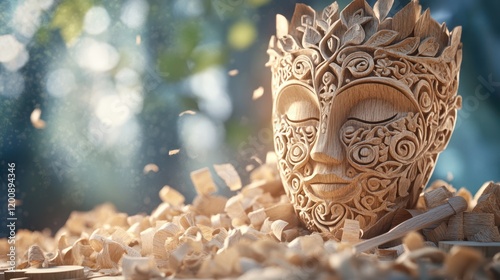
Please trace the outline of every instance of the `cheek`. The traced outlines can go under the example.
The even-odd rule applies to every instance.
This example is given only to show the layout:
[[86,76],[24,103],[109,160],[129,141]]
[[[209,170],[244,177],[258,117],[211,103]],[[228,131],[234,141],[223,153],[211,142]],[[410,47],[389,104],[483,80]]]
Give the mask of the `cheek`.
[[408,165],[414,163],[422,152],[422,137],[418,134],[422,130],[417,127],[411,126],[412,116],[407,117],[396,121],[383,126],[369,127],[356,127],[352,125],[344,126],[341,130],[342,142],[346,151],[349,164],[354,168],[360,172],[374,172],[383,173],[387,175],[397,175],[399,171]]
[[296,171],[307,177],[312,171],[309,161],[310,161],[310,153],[317,134],[317,122],[312,121],[301,124],[303,125],[292,124],[284,118],[282,118],[279,124],[275,126],[274,135],[274,142],[275,150],[279,159],[284,160],[286,164],[291,170]]

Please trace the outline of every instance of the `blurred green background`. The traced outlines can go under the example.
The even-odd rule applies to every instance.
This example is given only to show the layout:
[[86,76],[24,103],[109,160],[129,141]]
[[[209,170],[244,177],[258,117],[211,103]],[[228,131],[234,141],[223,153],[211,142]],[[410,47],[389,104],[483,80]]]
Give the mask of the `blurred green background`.
[[[286,0],[125,0],[20,0],[0,1],[0,128],[1,222],[5,224],[7,185],[7,162],[16,162],[17,209],[18,227],[40,230],[47,227],[56,229],[63,225],[71,210],[87,210],[103,202],[111,202],[121,211],[130,213],[149,212],[159,204],[158,191],[167,184],[183,192],[189,203],[195,194],[189,176],[190,171],[217,163],[232,163],[240,173],[244,182],[248,182],[247,168],[258,166],[272,146],[270,72],[264,65],[268,58],[266,51],[269,38],[275,31],[275,14],[280,13],[290,19],[296,2],[304,2],[319,10],[332,2],[327,0],[296,1]],[[440,157],[433,179],[447,179],[457,188],[464,186],[474,193],[486,180],[500,181],[500,16],[500,0],[421,0],[423,8],[431,8],[432,16],[439,22],[446,22],[450,29],[458,25],[463,26],[464,55],[459,93],[463,96],[463,108],[460,112],[455,132],[448,148]],[[262,86],[264,95],[253,101],[253,92]],[[144,172],[144,166],[153,163],[159,171]],[[393,10],[400,9],[410,1],[396,1]],[[190,109],[197,114],[179,114]],[[169,155],[169,151],[179,149],[179,154]],[[350,1],[338,1],[342,8]],[[221,187],[221,193],[230,194]],[[35,114],[41,111],[40,120]]]

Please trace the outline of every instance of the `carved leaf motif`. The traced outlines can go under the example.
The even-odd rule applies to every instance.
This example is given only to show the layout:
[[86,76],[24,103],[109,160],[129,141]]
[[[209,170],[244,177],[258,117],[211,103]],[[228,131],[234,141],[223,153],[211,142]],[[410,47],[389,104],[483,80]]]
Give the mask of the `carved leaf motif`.
[[358,24],[355,25],[348,29],[344,36],[344,44],[345,46],[350,45],[357,45],[362,43],[365,38],[365,33],[363,28]]
[[277,14],[276,19],[276,35],[278,39],[280,39],[284,37],[288,34],[289,29],[288,25],[288,21],[283,15],[279,14]]
[[381,30],[372,36],[365,44],[366,45],[375,47],[382,46],[386,46],[390,44],[395,39],[398,34],[398,32],[391,30]]
[[309,17],[313,20],[311,21],[314,22],[316,13],[314,9],[313,9],[307,5],[300,3],[296,5],[294,14],[293,15],[290,25],[290,35],[298,37],[300,29],[302,25],[303,19],[305,17]]
[[446,28],[444,25],[442,26],[437,22],[431,18],[430,11],[428,8],[420,17],[417,22],[415,26],[414,33],[415,36],[422,38],[435,37],[435,42],[439,45],[438,52],[444,48],[444,46],[448,45],[449,38],[446,30],[443,30],[443,27]]
[[419,47],[418,50],[419,55],[433,57],[436,55],[439,49],[439,45],[436,41],[434,37],[430,37],[422,41],[422,42]]
[[412,33],[416,23],[421,11],[421,6],[415,1],[411,1],[411,2],[393,16],[392,25],[393,30],[398,31],[399,35],[397,36],[396,40],[401,40],[407,37]]
[[445,59],[449,60],[453,59],[456,53],[456,51],[460,44],[460,42],[462,31],[462,27],[458,26],[459,27],[454,28],[451,34],[451,42],[450,46],[446,48],[443,52],[443,56]]
[[304,35],[302,39],[302,43],[303,47],[308,48],[312,48],[310,47],[317,48],[317,44],[318,44],[322,37],[320,33],[316,30],[312,28],[309,26],[307,26],[305,30]]
[[344,26],[349,27],[351,27],[349,25],[351,18],[355,13],[357,11],[365,6],[364,0],[355,0],[352,2],[346,7],[342,10],[340,17],[342,22]]
[[388,51],[404,54],[410,54],[416,51],[418,47],[420,42],[420,38],[416,37],[410,37],[397,44],[394,45],[387,48]]
[[337,2],[334,2],[323,10],[322,15],[322,19],[326,22],[331,25],[333,23],[338,20],[339,16],[338,9],[339,11],[339,7]]
[[380,0],[376,2],[374,6],[374,12],[376,16],[381,22],[385,19],[392,7],[394,2],[394,0]]
[[322,32],[327,32],[329,28],[329,24],[325,21],[321,20],[317,20],[316,23],[318,27],[322,30],[324,31]]
[[381,22],[379,26],[379,30],[392,30],[392,20],[394,19],[390,18],[386,18],[383,22]]
[[339,38],[333,35],[332,35],[328,37],[324,37],[320,43],[320,48],[321,54],[324,58],[328,58],[332,56],[337,50],[339,43]]
[[287,35],[281,39],[280,38],[278,42],[278,46],[280,49],[281,47],[283,51],[288,52],[299,49],[299,47],[294,37],[290,36],[291,35]]

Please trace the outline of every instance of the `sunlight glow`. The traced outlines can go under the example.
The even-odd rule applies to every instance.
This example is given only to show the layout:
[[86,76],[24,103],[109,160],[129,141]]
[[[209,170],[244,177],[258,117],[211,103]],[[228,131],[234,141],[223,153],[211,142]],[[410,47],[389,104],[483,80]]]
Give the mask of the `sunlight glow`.
[[84,29],[88,34],[96,35],[101,33],[108,29],[110,22],[110,18],[105,8],[97,6],[98,7],[92,7],[86,14],[84,20]]
[[93,39],[88,38],[84,38],[79,41],[75,47],[75,57],[80,67],[85,68],[98,72],[103,72],[108,71],[114,68],[117,64],[119,60],[119,55],[116,49],[112,45],[105,43],[100,42]]

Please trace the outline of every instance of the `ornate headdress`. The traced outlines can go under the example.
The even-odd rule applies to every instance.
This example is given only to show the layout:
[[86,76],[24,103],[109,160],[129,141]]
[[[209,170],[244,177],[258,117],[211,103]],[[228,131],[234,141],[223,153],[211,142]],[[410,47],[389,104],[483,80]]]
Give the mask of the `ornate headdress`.
[[[429,9],[422,13],[418,0],[413,0],[391,18],[387,17],[394,0],[380,0],[372,7],[363,0],[354,0],[341,12],[336,1],[319,13],[305,4],[298,4],[290,23],[281,15],[277,16],[277,34],[271,38],[268,51],[270,59],[266,65],[272,69],[272,87],[275,104],[273,115],[275,134],[275,148],[281,161],[279,168],[287,192],[299,215],[309,228],[337,234],[345,218],[358,219],[364,229],[370,228],[382,217],[398,208],[414,206],[422,190],[432,173],[438,154],[446,147],[454,128],[457,110],[461,105],[461,97],[457,96],[458,80],[462,54],[461,27],[457,27],[450,33],[445,24],[441,25],[431,18]],[[343,130],[340,136],[344,148],[353,155],[348,160],[356,174],[370,172],[370,168],[376,169],[378,183],[367,177],[356,195],[363,196],[349,200],[341,198],[337,204],[334,197],[323,202],[315,199],[304,178],[310,171],[298,171],[308,159],[297,165],[286,153],[301,140],[282,139],[287,132],[287,121],[276,109],[277,98],[291,85],[298,85],[316,94],[320,107],[317,126],[309,130],[318,134],[325,133],[333,117],[332,103],[336,95],[352,87],[364,83],[385,84],[405,94],[418,109],[395,123],[365,131],[349,128]],[[315,139],[305,143],[302,153],[310,153]],[[376,145],[362,142],[371,137],[379,139],[381,143]],[[374,185],[383,183],[388,193],[380,193]],[[374,195],[373,203],[355,202]],[[405,139],[406,131],[412,133]],[[397,172],[399,177],[391,182]],[[388,143],[397,140],[402,143]],[[421,161],[417,164],[410,164],[414,161]]]

